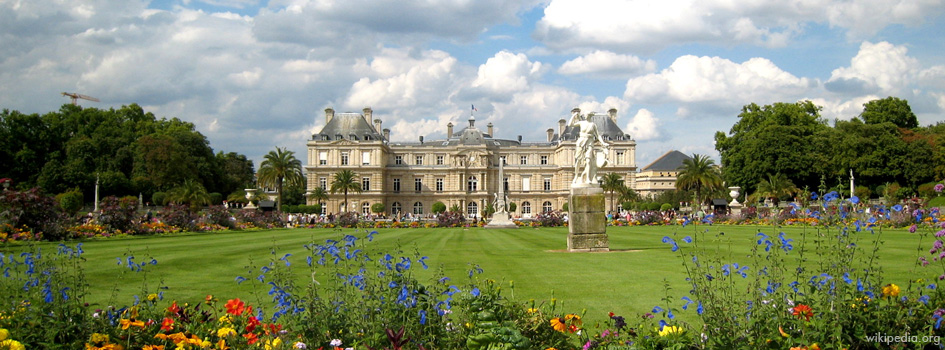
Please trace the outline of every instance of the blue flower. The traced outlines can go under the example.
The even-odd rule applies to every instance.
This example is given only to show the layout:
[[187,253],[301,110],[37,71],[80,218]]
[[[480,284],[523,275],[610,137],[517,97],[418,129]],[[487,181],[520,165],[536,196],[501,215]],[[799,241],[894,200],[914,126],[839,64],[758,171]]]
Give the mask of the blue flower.
[[481,293],[479,289],[478,288],[474,288],[470,293],[471,294],[475,297],[479,297]]
[[819,197],[819,195],[815,192],[811,192],[810,196],[812,200],[817,200]]
[[698,315],[702,315],[704,313],[704,309],[702,304],[700,300],[697,305],[697,306],[696,310]]
[[687,236],[683,238],[683,241],[686,243],[692,243],[693,240],[691,236]]
[[854,204],[856,204],[860,202],[859,198],[857,196],[853,196],[850,198],[850,202]]
[[687,310],[688,306],[694,302],[689,298],[690,297],[685,296],[680,299],[686,301],[686,302],[682,307],[683,310]]
[[659,313],[663,311],[663,309],[659,306],[654,306],[653,310],[652,308],[652,313]]
[[903,209],[902,205],[896,204],[898,205],[894,205],[891,209],[897,212],[899,212]]
[[420,262],[423,268],[424,269],[428,269],[428,267],[424,260],[428,259],[428,257],[427,256],[423,256],[417,261]]
[[426,310],[421,309],[418,313],[418,314],[420,318],[420,323],[421,325],[425,325],[426,321],[426,317],[427,313]]
[[235,279],[235,280],[239,285],[247,279],[241,276],[237,276]]
[[917,301],[924,303],[922,304],[928,305],[930,298],[928,295],[923,295],[917,299],[919,300]]

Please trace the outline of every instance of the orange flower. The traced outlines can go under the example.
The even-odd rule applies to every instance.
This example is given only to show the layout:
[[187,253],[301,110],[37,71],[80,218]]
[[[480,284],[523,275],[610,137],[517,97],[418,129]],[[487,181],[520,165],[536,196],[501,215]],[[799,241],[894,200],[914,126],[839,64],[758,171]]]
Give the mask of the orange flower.
[[813,315],[812,309],[810,306],[803,304],[799,304],[793,308],[792,315],[797,316],[799,319],[804,318],[808,322]]
[[176,314],[180,312],[181,310],[181,308],[177,305],[176,301],[174,301],[171,306],[167,308],[167,312],[168,311],[173,314]]
[[131,326],[139,327],[140,328],[144,328],[145,326],[144,322],[139,320],[135,320],[134,318],[130,319],[121,319],[120,321],[121,329],[126,330]]
[[225,306],[227,313],[235,315],[242,315],[245,310],[245,303],[241,301],[237,298],[238,299],[232,299],[227,302]]
[[254,333],[246,333],[248,334],[243,334],[242,336],[247,339],[247,343],[251,345],[255,344],[258,340],[258,335]]
[[162,322],[161,330],[166,331],[174,330],[173,329],[174,320],[166,316]]
[[146,350],[164,350],[164,345],[146,345],[141,349]]
[[561,318],[556,317],[551,319],[550,322],[551,327],[555,330],[560,332],[564,332],[567,328],[567,325],[563,322],[562,322]]

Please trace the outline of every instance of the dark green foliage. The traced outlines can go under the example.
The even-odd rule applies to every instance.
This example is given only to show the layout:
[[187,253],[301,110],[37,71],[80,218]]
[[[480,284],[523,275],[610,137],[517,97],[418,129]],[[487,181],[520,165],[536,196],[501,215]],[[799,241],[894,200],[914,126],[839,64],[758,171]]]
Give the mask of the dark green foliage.
[[134,233],[135,223],[137,219],[136,210],[136,200],[132,197],[126,197],[120,198],[113,196],[108,196],[101,200],[100,207],[101,213],[98,219],[100,223],[114,230],[119,230],[126,233]]
[[384,212],[386,208],[384,204],[382,203],[375,203],[371,205],[371,212],[377,214],[383,213]]
[[510,203],[512,202],[508,203],[508,212],[513,213],[516,211],[517,207],[518,206],[514,203]]
[[860,114],[860,118],[867,124],[873,124],[890,123],[901,128],[914,128],[918,127],[918,121],[916,116],[912,111],[907,101],[894,97],[889,97],[882,99],[870,101],[864,105],[864,111]]
[[221,193],[217,192],[211,192],[213,193],[209,193],[210,201],[209,205],[218,205],[222,204],[223,199],[223,195]]
[[70,215],[74,215],[82,208],[84,200],[82,192],[78,188],[74,188],[74,189],[60,194],[56,196],[56,198],[59,204],[61,209],[66,213]]
[[162,206],[166,204],[166,196],[167,196],[165,192],[154,192],[151,197],[153,205]]
[[667,211],[673,209],[673,205],[669,203],[664,203],[660,206],[659,210],[662,211]]
[[431,210],[432,213],[437,214],[442,213],[446,211],[446,205],[443,203],[438,201],[438,202],[433,203]]
[[[569,211],[569,202],[568,204],[567,202],[562,205],[562,211],[567,212]],[[629,207],[624,206],[625,209]],[[628,203],[629,202],[625,202],[624,204]]]

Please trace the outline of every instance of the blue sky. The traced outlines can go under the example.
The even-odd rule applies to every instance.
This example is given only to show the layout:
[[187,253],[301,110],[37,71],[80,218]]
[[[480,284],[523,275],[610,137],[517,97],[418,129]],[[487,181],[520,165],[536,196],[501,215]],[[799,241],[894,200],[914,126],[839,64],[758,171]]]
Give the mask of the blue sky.
[[82,100],[84,107],[112,108],[136,102],[160,117],[177,117],[194,123],[216,150],[240,152],[257,161],[274,147],[287,147],[305,159],[305,141],[324,125],[324,108],[345,112],[370,106],[396,142],[443,138],[447,122],[464,123],[472,103],[477,107],[476,120],[495,123],[497,138],[539,140],[575,107],[598,112],[618,108],[618,124],[637,141],[637,166],[642,167],[671,149],[719,157],[712,144],[713,133],[730,129],[743,105],[810,100],[823,107],[822,114],[827,120],[855,118],[869,100],[891,96],[907,99],[923,125],[942,121],[945,108],[945,0],[911,1],[794,0],[777,2],[716,0],[614,1],[560,0],[395,1],[385,0],[170,0],[166,1],[58,0],[0,0],[0,101],[0,108],[40,113],[56,110],[67,101],[59,92],[76,92],[100,98],[100,104]]

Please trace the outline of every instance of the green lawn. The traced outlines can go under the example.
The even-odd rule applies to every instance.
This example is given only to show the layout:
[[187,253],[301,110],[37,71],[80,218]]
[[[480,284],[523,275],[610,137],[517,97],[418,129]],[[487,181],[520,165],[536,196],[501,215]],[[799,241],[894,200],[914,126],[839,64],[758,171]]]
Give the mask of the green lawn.
[[[429,256],[425,278],[431,278],[439,266],[457,285],[464,282],[471,264],[477,264],[485,270],[480,277],[499,280],[508,297],[508,281],[515,281],[514,296],[518,301],[547,301],[554,296],[567,311],[576,312],[586,309],[589,320],[603,320],[610,311],[632,317],[650,310],[655,305],[664,305],[664,281],[669,283],[674,300],[688,294],[681,257],[660,240],[678,231],[677,240],[707,229],[706,238],[723,232],[716,253],[726,257],[721,260],[748,264],[744,257],[755,244],[758,229],[776,238],[778,231],[773,227],[731,226],[609,227],[611,253],[566,253],[566,228],[531,228],[492,230],[478,228],[464,229],[382,229],[366,247],[381,252],[394,251],[398,246],[408,254],[416,248],[422,255]],[[313,241],[321,243],[326,239],[340,240],[345,233],[363,237],[368,231],[351,229],[282,229],[259,231],[240,231],[84,241],[85,273],[94,293],[88,300],[101,305],[126,305],[132,302],[132,295],[141,294],[142,278],[146,276],[151,290],[159,285],[166,285],[165,298],[195,303],[210,293],[223,300],[238,297],[253,301],[268,297],[265,292],[270,288],[252,282],[258,271],[247,272],[249,264],[263,265],[269,262],[274,251],[277,258],[289,253],[294,254],[289,260],[300,276],[307,273],[305,244]],[[905,230],[884,230],[880,252],[880,262],[889,281],[903,285],[910,279],[919,245],[918,236]],[[116,263],[116,258],[132,253],[137,261],[156,259],[159,264],[145,267],[146,273],[134,273]],[[782,229],[800,247],[801,228],[786,227]],[[862,232],[857,234],[864,239],[860,244],[869,252],[874,235]],[[925,279],[941,273],[920,268]],[[818,233],[807,228],[808,241],[819,237]],[[250,280],[237,285],[234,278],[239,275]],[[330,276],[317,275],[320,280]],[[0,246],[0,250],[12,249]]]

